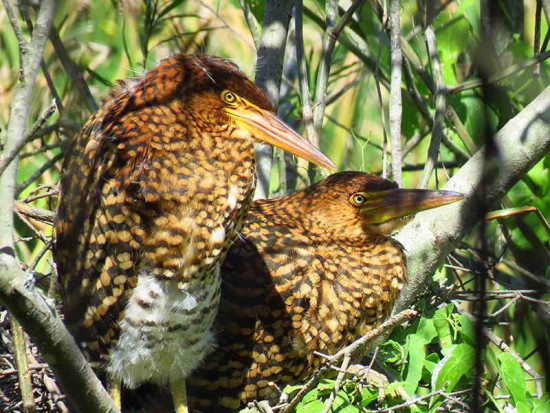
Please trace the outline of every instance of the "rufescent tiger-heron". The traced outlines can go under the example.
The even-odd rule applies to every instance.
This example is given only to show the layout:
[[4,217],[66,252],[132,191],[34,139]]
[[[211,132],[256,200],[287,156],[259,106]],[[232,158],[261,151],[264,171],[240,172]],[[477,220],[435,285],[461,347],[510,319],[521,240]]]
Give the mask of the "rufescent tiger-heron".
[[335,169],[334,164],[313,146],[303,139],[278,118],[265,94],[231,62],[211,55],[198,54],[172,56],[144,75],[120,84],[100,110],[91,117],[72,142],[66,155],[61,182],[61,194],[55,226],[56,235],[55,256],[62,287],[66,323],[91,360],[105,373],[116,404],[120,407],[120,382],[131,388],[143,383],[170,384],[176,411],[186,411],[185,378],[212,348],[211,326],[218,307],[220,290],[219,266],[228,248],[236,239],[250,205],[255,185],[255,164],[254,141],[267,142],[329,169]]

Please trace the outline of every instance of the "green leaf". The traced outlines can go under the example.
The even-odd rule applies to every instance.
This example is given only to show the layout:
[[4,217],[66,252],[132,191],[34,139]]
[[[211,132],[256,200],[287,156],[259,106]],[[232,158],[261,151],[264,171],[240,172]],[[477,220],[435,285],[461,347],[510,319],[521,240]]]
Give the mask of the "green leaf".
[[442,359],[438,364],[434,370],[434,374],[432,380],[432,392],[442,388],[447,381],[446,391],[452,391],[462,376],[467,375],[471,372],[475,357],[475,351],[473,347],[465,343],[461,343],[454,348],[450,355]]
[[296,409],[296,413],[322,413],[324,409],[324,402],[318,399],[306,404],[299,404]]
[[475,333],[471,321],[468,317],[464,315],[459,315],[458,319],[461,326],[460,334],[463,340],[468,344],[474,346],[475,340]]
[[437,332],[441,346],[442,346],[442,352],[444,355],[448,355],[448,350],[453,344],[451,328],[450,327],[449,318],[453,308],[453,304],[449,304],[444,307],[437,310],[434,315],[433,320],[434,326]]
[[305,404],[311,401],[315,400],[319,398],[319,392],[317,388],[315,388],[307,393],[303,398],[301,402],[304,404]]
[[457,14],[463,14],[468,22],[469,22],[473,30],[476,35],[480,32],[480,2],[477,0],[463,0],[459,2],[459,6],[457,10]]
[[414,334],[407,337],[407,344],[409,357],[408,358],[408,364],[407,373],[404,386],[406,393],[412,394],[415,392],[422,375],[422,371],[424,363],[425,352],[424,343],[425,343],[421,336]]
[[364,387],[361,393],[361,405],[366,407],[367,406],[378,398],[378,392],[374,391],[367,387]]
[[549,398],[548,393],[544,393],[541,399],[531,399],[532,405],[533,406],[532,413],[550,413],[550,402]]
[[519,411],[519,406],[523,404],[530,405],[527,396],[525,382],[525,374],[519,363],[511,354],[502,352],[498,357],[501,363],[499,370],[505,384],[509,391],[515,405]]
[[422,317],[419,322],[416,334],[422,336],[424,344],[428,344],[437,336],[437,332],[435,328],[433,318],[428,318]]

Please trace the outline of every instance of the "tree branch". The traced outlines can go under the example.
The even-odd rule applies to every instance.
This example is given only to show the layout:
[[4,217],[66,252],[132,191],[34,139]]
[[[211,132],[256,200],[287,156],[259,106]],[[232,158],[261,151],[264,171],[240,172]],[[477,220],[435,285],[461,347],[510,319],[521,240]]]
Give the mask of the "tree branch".
[[401,161],[402,163],[401,140],[402,101],[401,91],[402,75],[402,54],[400,40],[401,36],[400,15],[400,0],[390,0],[390,34],[391,56],[391,75],[390,98],[389,115],[392,162],[391,177],[395,181],[401,186],[402,180]]
[[[408,270],[410,278],[397,301],[394,312],[407,308],[415,301],[418,295],[428,284],[432,275],[448,253],[453,250],[464,235],[471,230],[476,221],[477,211],[480,202],[476,197],[483,171],[483,161],[485,148],[481,148],[451,179],[443,189],[465,193],[465,201],[421,213],[395,237],[405,246],[408,253]],[[506,124],[495,136],[495,141],[499,154],[500,173],[492,176],[485,182],[487,203],[496,202],[506,194],[509,190],[529,169],[550,152],[550,87],[548,87],[523,110]]]
[[[55,312],[34,289],[31,281],[21,269],[15,253],[13,234],[14,230],[13,209],[18,156],[16,155],[0,177],[0,229],[0,300],[20,323],[36,344],[52,368],[75,409],[101,412],[116,411],[109,396],[95,375],[74,341]],[[29,112],[35,81],[45,45],[53,23],[57,1],[53,0],[42,0],[40,6],[31,39],[20,51],[22,64],[20,77],[13,97],[4,149],[7,154],[13,153],[25,139],[25,127]]]
[[435,34],[433,26],[429,25],[425,31],[425,35],[427,47],[429,53],[435,85],[435,112],[433,124],[432,135],[428,151],[428,156],[426,160],[424,171],[419,184],[419,188],[427,188],[432,174],[436,165],[440,147],[443,131],[444,118],[446,103],[446,90],[443,78]]
[[[263,28],[257,57],[255,81],[267,94],[274,106],[278,106],[279,92],[289,24],[292,9],[296,0],[267,0],[265,6]],[[269,145],[256,145],[258,182],[254,198],[268,198],[268,193],[272,166],[273,148]]]

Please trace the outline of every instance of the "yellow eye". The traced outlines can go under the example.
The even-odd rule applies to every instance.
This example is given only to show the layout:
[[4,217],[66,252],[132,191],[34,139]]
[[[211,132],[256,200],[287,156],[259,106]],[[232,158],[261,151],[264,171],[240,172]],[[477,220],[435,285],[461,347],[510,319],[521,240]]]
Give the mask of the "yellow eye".
[[232,92],[228,90],[226,90],[222,92],[221,97],[224,102],[231,104],[235,103],[237,100],[237,96]]
[[360,206],[364,204],[367,200],[367,197],[362,193],[356,193],[352,195],[351,194],[350,201],[351,203],[356,206]]

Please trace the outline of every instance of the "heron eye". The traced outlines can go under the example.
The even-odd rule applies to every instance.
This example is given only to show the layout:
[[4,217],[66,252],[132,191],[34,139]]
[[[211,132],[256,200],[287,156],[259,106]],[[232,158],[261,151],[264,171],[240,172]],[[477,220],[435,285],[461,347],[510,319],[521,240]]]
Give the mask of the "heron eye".
[[350,202],[354,205],[356,206],[360,206],[364,204],[367,200],[366,196],[364,194],[360,193],[355,193],[357,194],[353,194],[350,198]]
[[223,101],[227,103],[232,104],[236,102],[237,101],[237,97],[233,92],[226,90],[224,91],[223,91],[221,96]]

